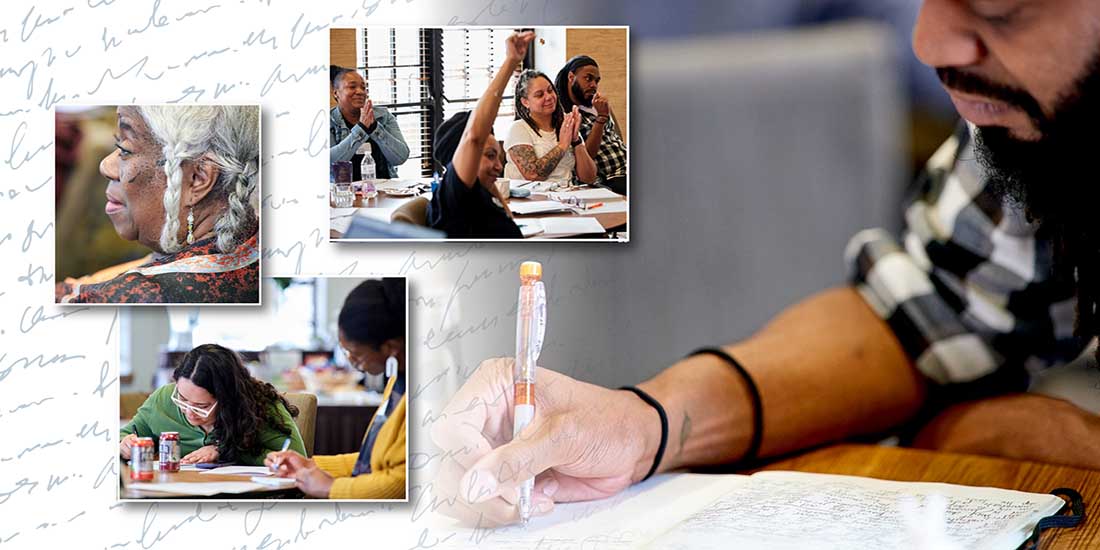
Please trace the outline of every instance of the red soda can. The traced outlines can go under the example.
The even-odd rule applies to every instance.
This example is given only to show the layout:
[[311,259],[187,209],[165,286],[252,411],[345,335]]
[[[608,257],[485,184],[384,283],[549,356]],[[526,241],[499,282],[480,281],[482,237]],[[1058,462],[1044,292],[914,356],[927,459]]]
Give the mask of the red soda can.
[[159,458],[158,465],[160,471],[173,472],[178,472],[180,468],[180,453],[179,432],[161,432],[159,442]]
[[130,475],[131,480],[140,481],[152,481],[154,476],[153,469],[154,456],[153,458],[154,449],[153,442],[151,437],[138,437],[131,449]]

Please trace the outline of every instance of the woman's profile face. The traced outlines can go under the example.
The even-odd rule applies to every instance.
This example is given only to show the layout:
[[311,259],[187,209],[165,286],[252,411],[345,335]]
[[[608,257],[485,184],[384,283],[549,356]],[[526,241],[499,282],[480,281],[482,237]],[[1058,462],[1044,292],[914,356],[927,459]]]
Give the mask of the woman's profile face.
[[161,163],[162,151],[136,107],[120,106],[117,113],[117,128],[115,150],[100,162],[100,173],[108,180],[105,211],[119,236],[126,240],[137,241],[150,248],[159,250],[159,239],[165,216],[163,202],[166,185],[166,178]]
[[385,369],[385,362],[387,358],[380,350],[373,349],[369,346],[347,338],[341,329],[338,334],[339,343],[348,355],[349,363],[355,368],[360,371],[375,375],[382,374]]
[[480,181],[484,183],[493,183],[500,176],[503,170],[502,160],[503,154],[499,144],[494,136],[490,134],[489,138],[486,142],[483,149],[483,154],[480,161],[478,176]]

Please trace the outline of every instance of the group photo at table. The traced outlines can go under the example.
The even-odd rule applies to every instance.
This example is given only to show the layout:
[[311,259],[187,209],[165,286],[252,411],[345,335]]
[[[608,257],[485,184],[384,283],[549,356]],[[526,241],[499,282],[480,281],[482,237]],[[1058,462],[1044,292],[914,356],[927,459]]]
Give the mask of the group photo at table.
[[405,501],[406,497],[406,362],[407,298],[405,278],[370,279],[334,277],[330,278],[263,278],[267,300],[262,308],[235,311],[186,308],[127,310],[120,314],[122,358],[119,403],[120,496],[123,500],[196,498],[233,499],[302,498]]
[[428,28],[372,26],[330,29],[330,124],[329,175],[330,241],[555,239],[628,241],[628,29],[624,27],[462,27]]

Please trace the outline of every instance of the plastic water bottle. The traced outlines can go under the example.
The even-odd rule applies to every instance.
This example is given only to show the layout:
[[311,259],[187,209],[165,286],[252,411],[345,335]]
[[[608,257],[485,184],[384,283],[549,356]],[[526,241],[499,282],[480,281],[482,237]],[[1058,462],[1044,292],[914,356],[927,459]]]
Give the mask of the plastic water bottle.
[[360,146],[359,153],[364,154],[361,164],[361,176],[363,180],[376,179],[376,167],[372,154],[372,148],[370,142],[366,142]]
[[372,148],[370,142],[365,142],[360,148],[360,152],[364,154],[361,164],[361,177],[363,181],[362,191],[365,199],[370,199],[377,196],[377,192],[373,180],[377,178],[376,169],[376,165],[372,155]]

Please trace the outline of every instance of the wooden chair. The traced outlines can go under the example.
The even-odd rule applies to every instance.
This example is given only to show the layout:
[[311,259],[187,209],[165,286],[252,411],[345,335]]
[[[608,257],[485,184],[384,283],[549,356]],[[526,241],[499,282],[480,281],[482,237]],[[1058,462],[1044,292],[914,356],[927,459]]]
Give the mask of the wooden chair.
[[286,393],[284,395],[289,403],[295,406],[299,409],[299,415],[293,419],[297,425],[305,447],[308,456],[312,456],[314,447],[316,429],[317,407],[317,395],[309,393]]

